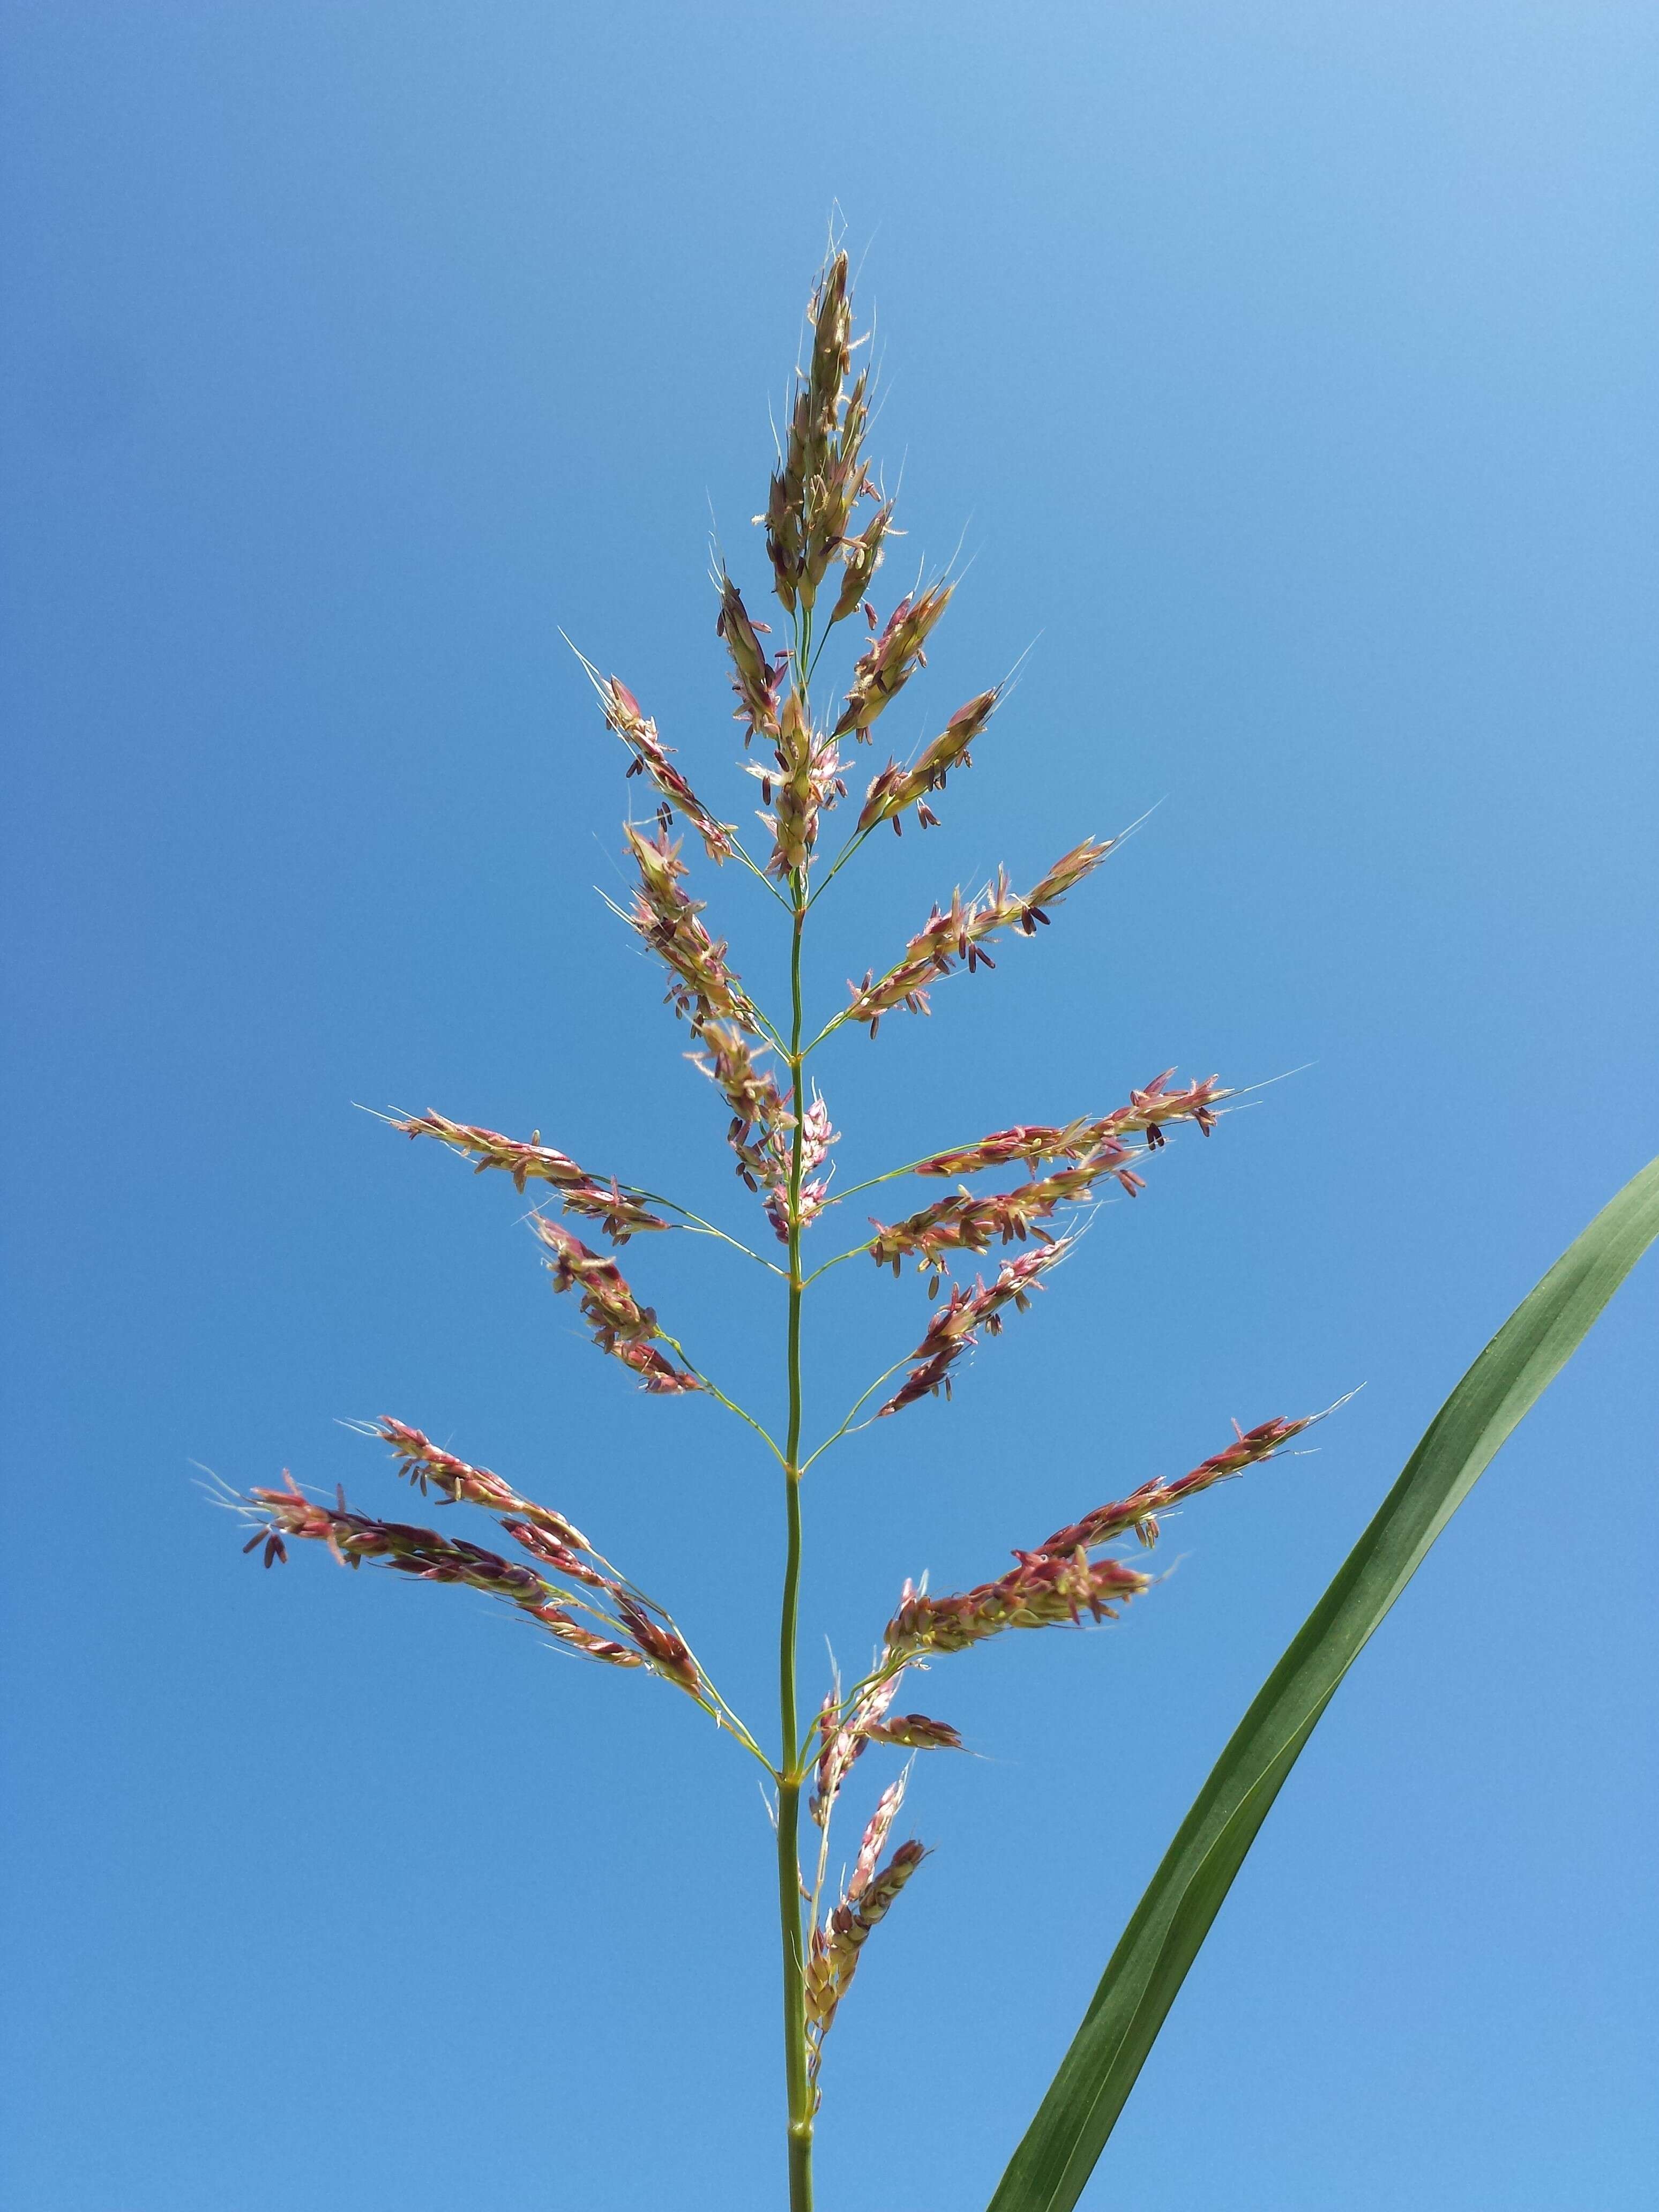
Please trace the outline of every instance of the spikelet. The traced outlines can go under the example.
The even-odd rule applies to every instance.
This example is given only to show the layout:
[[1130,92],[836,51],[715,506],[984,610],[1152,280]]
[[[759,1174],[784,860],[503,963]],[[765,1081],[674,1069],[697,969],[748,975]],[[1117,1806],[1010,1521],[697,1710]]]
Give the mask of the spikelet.
[[866,601],[876,573],[884,560],[884,541],[890,533],[895,503],[884,499],[858,535],[847,539],[842,548],[844,571],[841,588],[832,615],[832,622],[839,623]]
[[480,1127],[460,1124],[431,1110],[424,1115],[398,1120],[392,1125],[412,1139],[423,1135],[434,1138],[474,1162],[477,1173],[496,1168],[509,1174],[520,1194],[531,1179],[547,1182],[558,1192],[562,1210],[597,1219],[606,1235],[620,1246],[635,1231],[668,1229],[672,1225],[615,1182],[601,1182],[562,1153],[536,1140],[525,1143]]

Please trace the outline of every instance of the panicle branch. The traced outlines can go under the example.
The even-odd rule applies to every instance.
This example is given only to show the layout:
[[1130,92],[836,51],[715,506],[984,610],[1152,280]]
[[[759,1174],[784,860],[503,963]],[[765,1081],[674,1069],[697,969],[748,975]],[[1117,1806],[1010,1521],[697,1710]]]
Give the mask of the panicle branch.
[[[1152,1577],[1115,1558],[1090,1559],[1095,1548],[1131,1532],[1149,1549],[1160,1534],[1157,1514],[1275,1455],[1322,1415],[1291,1419],[1274,1418],[1246,1432],[1235,1423],[1235,1442],[1178,1480],[1152,1481],[1052,1534],[1036,1551],[1014,1551],[1015,1567],[1000,1577],[961,1593],[935,1597],[906,1582],[897,1612],[888,1626],[880,1662],[868,1683],[856,1690],[848,1719],[918,1659],[964,1649],[1009,1629],[1038,1627],[1116,1617],[1116,1607],[1150,1588]],[[835,1725],[833,1713],[820,1721],[827,1741]]]
[[883,1795],[863,1834],[854,1869],[837,1905],[811,1932],[806,1970],[805,1990],[810,2077],[816,2083],[822,2062],[823,2045],[855,1973],[863,1946],[927,1855],[921,1843],[913,1839],[898,1845],[883,1868],[878,1862],[904,1794],[905,1778],[902,1775]]
[[565,1516],[518,1494],[502,1478],[488,1469],[472,1466],[433,1443],[422,1431],[392,1417],[382,1417],[367,1431],[392,1447],[398,1471],[424,1495],[434,1489],[447,1503],[470,1503],[497,1513],[517,1516],[555,1545],[571,1552],[590,1552],[587,1540]]
[[868,832],[884,821],[891,820],[896,834],[902,834],[902,816],[914,805],[921,827],[936,826],[938,818],[927,802],[928,793],[944,790],[951,769],[972,766],[969,747],[983,732],[1000,700],[1001,690],[998,687],[981,693],[957,710],[944,730],[908,768],[893,761],[872,781],[856,823],[859,832]]
[[613,1179],[607,1183],[596,1179],[562,1152],[539,1143],[538,1134],[526,1144],[481,1127],[460,1124],[430,1110],[425,1115],[398,1120],[392,1125],[411,1138],[432,1136],[476,1163],[476,1173],[495,1168],[509,1174],[520,1194],[531,1179],[546,1182],[558,1192],[563,1211],[597,1218],[605,1234],[618,1246],[638,1231],[666,1230],[672,1224],[650,1212],[642,1202]]
[[851,684],[832,734],[837,738],[850,734],[859,742],[870,742],[870,727],[917,669],[926,665],[925,643],[947,606],[956,587],[942,581],[899,600],[881,630],[872,638],[855,665]]
[[678,842],[671,843],[665,830],[652,838],[629,823],[623,831],[641,878],[632,908],[625,917],[667,969],[671,979],[666,998],[697,1033],[708,1020],[717,1018],[758,1035],[765,1024],[726,959],[726,944],[713,939],[700,919],[704,903],[692,898],[681,888],[686,873]]
[[983,949],[988,939],[1011,925],[1028,937],[1049,922],[1048,910],[1116,848],[1116,839],[1102,843],[1089,838],[1061,858],[1028,894],[1013,891],[1004,871],[977,896],[964,902],[958,887],[946,910],[935,906],[924,928],[908,943],[905,958],[879,980],[868,974],[861,985],[849,984],[852,1000],[830,1026],[849,1021],[868,1024],[873,1037],[884,1014],[901,1008],[926,1015],[930,1010],[927,989],[963,960],[970,974],[979,966],[994,968],[995,963]]
[[913,1356],[916,1363],[897,1392],[878,1409],[884,1418],[942,1389],[947,1398],[951,1395],[951,1369],[965,1352],[977,1344],[981,1326],[994,1335],[1002,1330],[1004,1311],[1011,1304],[1018,1312],[1026,1310],[1042,1275],[1067,1255],[1076,1239],[1069,1235],[1048,1241],[1001,1262],[996,1277],[988,1286],[978,1277],[971,1289],[953,1285],[946,1304],[934,1310],[923,1339]]
[[721,865],[735,851],[731,825],[718,822],[696,796],[680,771],[672,765],[672,750],[659,739],[654,720],[646,717],[634,695],[615,675],[603,678],[592,664],[579,654],[599,700],[607,725],[629,749],[633,757],[627,775],[646,775],[672,810],[678,808],[700,836],[711,859]]
[[775,741],[780,735],[779,710],[789,657],[786,650],[769,659],[760,642],[761,635],[769,635],[769,626],[753,622],[748,614],[738,586],[722,568],[716,579],[721,597],[721,606],[715,629],[726,646],[734,672],[733,688],[739,702],[732,718],[744,722],[745,748],[753,736]]
[[368,1559],[420,1580],[464,1584],[514,1605],[561,1643],[605,1663],[629,1668],[651,1663],[644,1651],[584,1627],[569,1609],[585,1603],[533,1571],[478,1545],[444,1537],[429,1529],[375,1519],[348,1509],[342,1489],[333,1507],[308,1497],[285,1472],[283,1490],[255,1487],[244,1502],[244,1510],[263,1520],[245,1550],[264,1545],[265,1565],[287,1559],[286,1540],[321,1540],[341,1563],[356,1568]]
[[1079,1623],[1085,1613],[1095,1620],[1117,1617],[1117,1607],[1151,1588],[1152,1577],[1111,1558],[1091,1561],[1081,1547],[1069,1555],[1015,1553],[1016,1567],[998,1579],[960,1594],[934,1597],[906,1583],[898,1610],[887,1630],[887,1653],[894,1658],[960,1650],[1006,1630]]
[[[752,1192],[765,1187],[764,1207],[769,1222],[781,1242],[788,1242],[789,1182],[792,1171],[794,1094],[781,1092],[771,1073],[758,1067],[750,1042],[732,1025],[710,1022],[701,1032],[702,1053],[688,1056],[718,1086],[733,1109],[726,1138],[737,1158],[737,1173]],[[827,1180],[806,1181],[839,1139],[822,1097],[816,1091],[806,1109],[802,1131],[802,1182],[799,1194],[798,1218],[803,1227],[817,1216],[828,1199]]]
[[985,1254],[994,1240],[1050,1242],[1049,1233],[1042,1225],[1060,1204],[1082,1201],[1103,1177],[1115,1178],[1131,1197],[1146,1183],[1127,1164],[1127,1147],[1112,1141],[1073,1167],[1058,1170],[1010,1191],[977,1199],[963,1189],[891,1225],[872,1219],[877,1233],[868,1248],[878,1267],[890,1265],[896,1278],[903,1257],[914,1255],[921,1271],[949,1272],[951,1255],[958,1250]]
[[1126,1498],[1103,1506],[1048,1537],[1042,1547],[1044,1553],[1072,1553],[1081,1547],[1091,1548],[1130,1531],[1147,1547],[1156,1541],[1159,1531],[1157,1516],[1182,1501],[1274,1456],[1322,1416],[1291,1419],[1274,1418],[1246,1432],[1235,1423],[1235,1441],[1181,1478],[1167,1481],[1158,1478],[1145,1483]]
[[911,1171],[921,1176],[960,1176],[1001,1167],[1018,1160],[1032,1170],[1049,1159],[1083,1159],[1107,1146],[1138,1133],[1145,1137],[1149,1152],[1162,1147],[1165,1124],[1191,1119],[1206,1138],[1217,1123],[1218,1103],[1235,1094],[1220,1086],[1215,1074],[1171,1091],[1168,1087],[1173,1067],[1130,1095],[1130,1103],[1102,1117],[1081,1118],[1065,1126],[1020,1125],[990,1134],[971,1145],[942,1151],[916,1163]]
[[531,1227],[552,1255],[549,1267],[556,1293],[577,1289],[582,1311],[601,1350],[626,1364],[641,1376],[642,1388],[656,1395],[699,1390],[702,1386],[696,1376],[676,1367],[653,1341],[662,1334],[653,1310],[641,1304],[614,1260],[594,1254],[570,1232],[538,1212],[531,1216]]

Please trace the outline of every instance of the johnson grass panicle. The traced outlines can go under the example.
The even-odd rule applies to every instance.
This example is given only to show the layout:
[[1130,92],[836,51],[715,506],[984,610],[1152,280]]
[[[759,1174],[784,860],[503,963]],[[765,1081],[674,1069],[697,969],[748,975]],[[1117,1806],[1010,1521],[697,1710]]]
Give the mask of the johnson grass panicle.
[[[1152,1547],[1169,1513],[1283,1452],[1316,1416],[1261,1421],[1179,1477],[1151,1479],[1056,1530],[986,1582],[943,1595],[907,1581],[867,1673],[846,1692],[834,1678],[811,1721],[803,1713],[799,1652],[805,1482],[843,1437],[952,1393],[974,1355],[1084,1250],[1085,1208],[1145,1188],[1146,1160],[1182,1122],[1207,1138],[1235,1095],[1213,1075],[1178,1085],[1168,1069],[1111,1109],[1060,1123],[1018,1122],[963,1143],[943,1127],[926,1154],[838,1193],[826,1164],[840,1139],[818,1084],[818,1054],[845,1029],[929,1008],[929,991],[956,971],[994,967],[990,946],[1006,932],[1032,939],[1122,841],[1082,836],[1025,892],[1000,868],[976,895],[954,890],[887,969],[849,986],[849,1004],[809,1011],[802,948],[822,896],[882,823],[936,825],[932,803],[1008,702],[1005,684],[975,691],[907,766],[893,758],[875,775],[832,858],[827,829],[848,794],[842,741],[869,742],[875,722],[926,665],[927,645],[958,586],[939,575],[879,611],[873,601],[896,511],[866,455],[873,386],[858,355],[846,255],[835,252],[818,276],[761,524],[781,626],[775,643],[721,558],[715,566],[716,613],[746,753],[734,766],[758,780],[769,850],[757,855],[702,797],[628,687],[586,662],[606,726],[627,750],[626,787],[656,803],[622,830],[636,886],[623,917],[667,974],[667,1000],[692,1031],[691,1059],[717,1091],[736,1171],[768,1230],[774,1259],[647,1185],[586,1169],[559,1149],[431,1112],[389,1119],[599,1226],[613,1244],[678,1226],[732,1244],[781,1284],[783,1419],[776,1435],[702,1371],[610,1257],[540,1210],[528,1217],[557,1292],[573,1294],[597,1345],[656,1397],[695,1395],[737,1415],[779,1470],[785,1559],[777,1613],[777,1724],[769,1747],[713,1686],[677,1621],[592,1548],[572,1520],[398,1419],[370,1425],[410,1484],[449,1508],[489,1514],[508,1551],[324,1502],[288,1480],[234,1498],[269,1566],[301,1541],[419,1581],[454,1583],[509,1606],[564,1650],[618,1668],[653,1673],[684,1692],[766,1770],[775,1839],[787,2184],[791,2212],[809,2212],[826,2039],[875,1930],[926,1858],[921,1841],[890,1842],[910,1767],[893,1780],[887,1756],[963,1748],[956,1724],[897,1705],[911,1673],[1021,1629],[1097,1630],[1155,1589],[1156,1577],[1112,1547]],[[864,1254],[899,1276],[909,1261],[930,1280],[922,1333],[815,1443],[808,1434],[803,1349],[825,1270]],[[708,922],[674,824],[683,818],[714,867],[751,873],[781,913],[787,1004],[763,1007]],[[1103,2089],[1046,2107],[1030,2161],[1035,2193],[999,2197],[999,2212],[1070,2205]],[[916,1204],[886,1206],[865,1242],[807,1265],[806,1238],[846,1197],[915,1176]],[[1134,1923],[1135,2008],[1088,2062],[1115,2087],[1153,1993],[1177,1986],[1162,1954],[1141,1960]],[[1248,1791],[1205,1850],[1220,1851],[1323,1710],[1299,1704],[1283,1689],[1300,1735],[1266,1733]],[[830,1883],[831,1832],[838,1806],[864,1785],[870,1757],[886,1771],[843,1885]],[[817,674],[836,627],[862,609],[865,621],[838,673]],[[939,1295],[958,1262],[990,1255],[995,1265]],[[1190,1877],[1214,1907],[1208,1856]],[[817,1839],[803,1863],[802,1800]],[[969,1189],[966,1179],[999,1175],[1005,1187]],[[1349,1593],[1343,1636],[1361,1636]],[[939,1177],[961,1187],[930,1198]]]

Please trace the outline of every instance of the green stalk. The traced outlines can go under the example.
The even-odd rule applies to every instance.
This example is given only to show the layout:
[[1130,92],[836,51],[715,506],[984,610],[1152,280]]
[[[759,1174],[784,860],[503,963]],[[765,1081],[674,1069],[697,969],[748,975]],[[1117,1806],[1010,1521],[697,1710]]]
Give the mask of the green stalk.
[[[799,1212],[804,1143],[801,953],[807,898],[806,870],[802,867],[791,879],[793,919],[791,952],[791,1035],[787,1060],[793,1085],[794,1116],[788,1188],[788,1292],[787,1344],[788,1415],[784,1457],[787,1517],[787,1553],[782,1596],[779,1655],[781,1742],[777,1815],[778,1883],[782,1945],[784,2033],[788,2120],[789,2212],[812,2212],[813,2098],[808,2075],[805,1992],[805,1942],[801,1909],[799,1830],[802,1766],[797,1686],[798,1614],[802,1543],[800,1440],[803,1413],[800,1350],[803,1284]],[[810,647],[810,614],[797,629],[797,672],[805,700],[804,661]]]

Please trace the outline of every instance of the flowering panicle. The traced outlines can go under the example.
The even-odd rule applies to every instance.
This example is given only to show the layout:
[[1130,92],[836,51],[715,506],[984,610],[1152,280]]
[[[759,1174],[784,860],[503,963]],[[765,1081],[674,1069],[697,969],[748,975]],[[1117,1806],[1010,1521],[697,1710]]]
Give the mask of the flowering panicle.
[[460,1124],[431,1110],[424,1115],[398,1120],[393,1126],[411,1138],[432,1136],[476,1163],[477,1173],[495,1168],[507,1171],[521,1194],[531,1179],[546,1182],[557,1190],[563,1210],[598,1219],[605,1233],[619,1245],[638,1231],[666,1230],[672,1225],[614,1181],[601,1182],[556,1149],[540,1145],[538,1133],[526,1144],[481,1127]]
[[631,691],[615,675],[605,679],[584,657],[583,664],[598,695],[608,726],[626,744],[633,757],[628,775],[646,775],[672,810],[677,808],[698,832],[710,857],[720,865],[734,852],[731,825],[720,823],[697,798],[671,758],[672,750],[660,741],[654,721],[646,717]]
[[746,611],[739,587],[722,569],[717,579],[722,600],[716,632],[726,642],[734,671],[733,690],[739,702],[733,718],[745,723],[744,745],[754,737],[775,740],[780,733],[779,706],[789,655],[784,652],[769,659],[759,640],[769,631],[767,625],[754,623]]
[[[881,537],[869,547],[848,535],[853,510],[861,497],[875,496],[861,449],[869,419],[867,370],[846,391],[854,348],[846,253],[836,253],[821,276],[808,312],[813,331],[808,369],[797,386],[783,452],[770,484],[764,520],[776,594],[787,610],[811,609],[831,560],[838,556],[862,571],[866,583],[873,570]],[[830,618],[836,622],[858,602],[842,589]]]
[[1044,1553],[1069,1553],[1097,1546],[1131,1531],[1149,1547],[1158,1536],[1158,1514],[1252,1467],[1270,1460],[1321,1416],[1291,1419],[1274,1418],[1246,1432],[1234,1424],[1236,1441],[1176,1480],[1148,1480],[1124,1499],[1101,1507],[1049,1537],[1042,1547]]
[[879,980],[868,974],[862,984],[848,984],[853,999],[838,1019],[868,1024],[873,1037],[884,1014],[900,1009],[925,1014],[930,1012],[927,988],[951,971],[960,958],[971,974],[977,966],[995,967],[983,945],[1000,930],[1013,925],[1028,937],[1049,921],[1047,908],[1055,904],[1115,849],[1116,840],[1100,844],[1091,838],[1061,858],[1029,894],[1013,892],[1004,872],[976,897],[964,902],[958,887],[945,910],[934,907],[923,930],[908,942],[904,959]]
[[434,1444],[421,1431],[391,1417],[382,1417],[369,1431],[393,1448],[398,1470],[425,1495],[433,1488],[448,1503],[471,1503],[492,1511],[520,1516],[556,1546],[570,1552],[588,1552],[592,1547],[565,1516],[521,1496],[493,1471],[472,1466]]
[[686,872],[677,842],[670,843],[665,830],[651,838],[631,824],[624,824],[624,834],[641,878],[633,907],[625,917],[668,969],[671,980],[667,1000],[696,1031],[711,1018],[729,1021],[757,1034],[763,1024],[752,1002],[726,962],[726,944],[713,939],[700,919],[704,902],[692,899],[681,887]]
[[982,1326],[994,1335],[1001,1332],[1004,1310],[1012,1303],[1016,1311],[1026,1311],[1041,1275],[1067,1255],[1075,1240],[1068,1236],[1046,1242],[1002,1262],[993,1283],[988,1286],[977,1277],[972,1290],[953,1285],[946,1304],[934,1310],[921,1343],[912,1356],[917,1363],[896,1393],[879,1408],[879,1417],[888,1416],[929,1395],[951,1395],[951,1370],[958,1358],[977,1343],[977,1330]]
[[871,725],[918,668],[926,665],[925,643],[946,608],[956,587],[941,582],[900,600],[858,661],[833,734],[838,738],[850,734],[859,742],[868,742]]
[[1021,1125],[993,1133],[971,1145],[943,1151],[916,1163],[911,1172],[924,1176],[960,1176],[1001,1167],[1018,1160],[1032,1170],[1048,1159],[1079,1159],[1133,1134],[1144,1135],[1148,1151],[1163,1146],[1164,1124],[1191,1119],[1206,1137],[1218,1122],[1217,1105],[1234,1094],[1220,1087],[1216,1075],[1170,1091],[1166,1086],[1175,1070],[1170,1068],[1140,1091],[1130,1092],[1130,1103],[1102,1117],[1081,1118],[1064,1126]]
[[1001,697],[1000,687],[979,694],[956,711],[943,732],[933,740],[912,765],[902,767],[894,760],[872,781],[856,826],[865,832],[890,819],[896,834],[902,833],[902,816],[913,805],[921,827],[937,826],[938,817],[926,801],[927,793],[944,790],[951,769],[972,766],[969,747],[986,727]]
[[838,743],[812,732],[800,694],[792,690],[783,703],[772,764],[748,763],[749,772],[761,781],[763,799],[772,810],[759,816],[775,839],[767,872],[781,878],[805,867],[817,841],[819,815],[846,794]]
[[322,1540],[339,1561],[355,1568],[368,1559],[422,1580],[464,1584],[511,1603],[559,1640],[595,1659],[624,1668],[650,1663],[643,1651],[585,1628],[568,1608],[582,1602],[533,1571],[483,1547],[417,1527],[379,1520],[348,1510],[342,1489],[333,1507],[307,1496],[286,1473],[283,1490],[253,1488],[246,1502],[246,1510],[262,1517],[263,1524],[244,1548],[249,1551],[264,1543],[265,1565],[287,1558],[287,1540]]
[[879,1860],[904,1792],[902,1776],[882,1796],[865,1831],[854,1872],[838,1904],[811,1932],[805,1978],[810,2075],[815,2082],[821,2065],[823,2045],[856,1971],[861,1948],[927,1854],[922,1844],[912,1839],[897,1846],[884,1868]]
[[995,1239],[1006,1243],[1031,1237],[1045,1243],[1050,1235],[1042,1225],[1061,1203],[1079,1203],[1103,1177],[1114,1177],[1132,1197],[1145,1183],[1127,1164],[1128,1148],[1113,1141],[1086,1156],[1074,1167],[1060,1169],[1008,1192],[977,1199],[963,1189],[891,1225],[872,1220],[877,1232],[868,1249],[878,1267],[890,1266],[897,1277],[903,1256],[914,1255],[921,1271],[948,1272],[952,1252],[985,1253]]
[[697,1390],[702,1387],[695,1376],[677,1368],[653,1342],[661,1334],[653,1310],[641,1305],[614,1260],[596,1255],[563,1227],[538,1213],[531,1217],[532,1229],[553,1255],[548,1265],[557,1292],[579,1290],[581,1309],[602,1351],[623,1361],[642,1376],[642,1388],[658,1395]]

